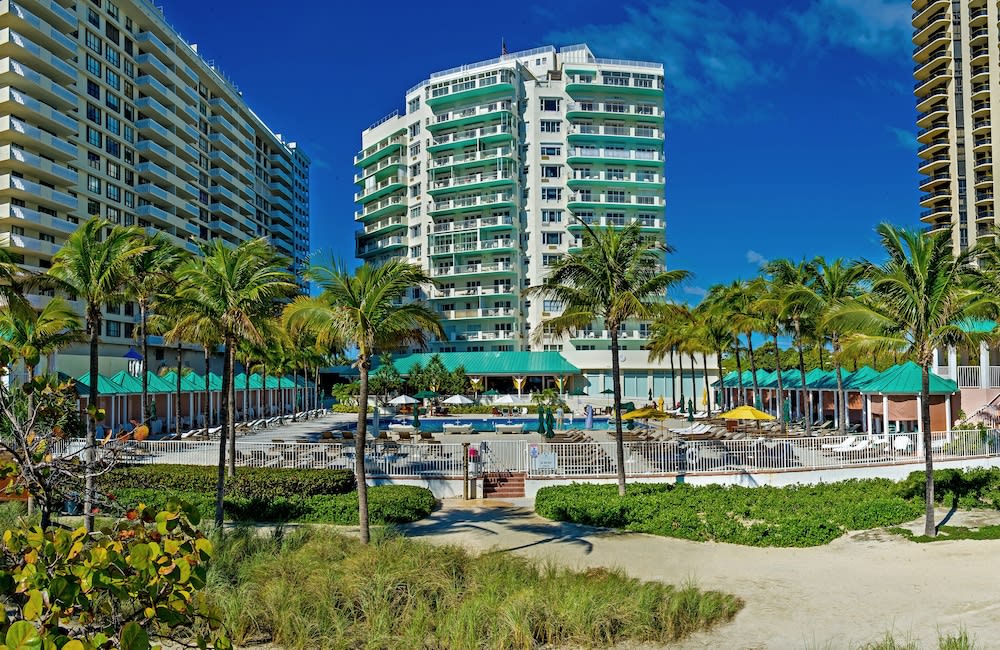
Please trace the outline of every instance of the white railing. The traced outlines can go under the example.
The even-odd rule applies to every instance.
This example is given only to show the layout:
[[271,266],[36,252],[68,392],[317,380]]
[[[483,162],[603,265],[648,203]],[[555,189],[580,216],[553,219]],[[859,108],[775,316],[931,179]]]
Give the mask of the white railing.
[[495,204],[514,201],[514,194],[506,193],[495,193],[497,194],[480,195],[461,197],[454,199],[433,202],[430,207],[430,211],[438,211]]
[[493,263],[491,264],[475,264],[455,266],[445,266],[434,268],[431,274],[435,277],[462,274],[500,272],[506,272],[513,271],[513,265],[508,263]]
[[508,125],[496,125],[488,127],[484,127],[477,129],[469,129],[453,133],[445,134],[432,138],[431,146],[435,146],[465,140],[476,139],[495,134],[507,134],[512,133],[512,127]]
[[[905,433],[876,436],[831,436],[807,438],[625,442],[626,475],[633,477],[677,473],[713,472],[726,473],[842,468],[923,462],[919,433]],[[606,441],[577,443],[548,443],[531,440],[483,440],[472,443],[482,464],[473,465],[472,470],[526,472],[529,477],[608,477],[617,474],[615,447],[611,432],[605,432]],[[369,441],[364,457],[369,476],[420,477],[461,477],[463,470],[463,446],[458,443],[406,443]],[[354,469],[355,442],[338,440],[321,443],[236,442],[237,466],[312,469]],[[99,453],[113,454],[118,462],[137,464],[170,464],[215,465],[218,461],[218,441],[154,441],[114,443],[99,448]],[[933,433],[932,451],[936,461],[1000,456],[1000,431],[992,429]],[[81,446],[72,440],[60,454],[77,453]],[[533,430],[529,423],[524,431]]]
[[458,297],[473,297],[506,294],[511,294],[513,290],[511,285],[502,285],[498,286],[489,286],[439,289],[433,292],[430,297],[434,299]]
[[437,223],[433,224],[432,233],[438,233],[472,230],[484,227],[503,225],[513,225],[513,220],[510,215],[501,216],[485,217],[478,219],[469,219],[461,221]]
[[502,317],[510,317],[515,315],[515,310],[511,308],[498,308],[471,309],[453,310],[442,311],[441,313],[444,318],[451,320],[456,319]]
[[511,148],[507,147],[500,147],[496,148],[458,155],[432,158],[429,165],[430,169],[455,164],[484,160],[488,160],[499,157],[513,156],[513,152]]
[[957,366],[958,376],[957,381],[960,388],[977,388],[981,386],[980,381],[980,366]]
[[447,177],[433,181],[432,188],[439,189],[455,187],[496,180],[513,180],[515,175],[510,172],[498,172],[494,171],[485,173],[473,174],[455,177]]

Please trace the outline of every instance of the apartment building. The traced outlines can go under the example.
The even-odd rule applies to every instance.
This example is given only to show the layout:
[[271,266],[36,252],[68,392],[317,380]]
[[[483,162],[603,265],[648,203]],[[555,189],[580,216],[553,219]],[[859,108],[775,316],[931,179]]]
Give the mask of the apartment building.
[[[134,225],[163,234],[187,251],[198,252],[200,243],[220,239],[232,245],[257,236],[267,237],[297,271],[306,265],[309,251],[309,159],[294,142],[286,142],[255,115],[233,83],[172,28],[158,8],[145,0],[0,0],[0,244],[28,269],[45,270],[68,235],[86,218],[98,214],[116,224]],[[110,372],[125,367],[120,355],[132,341],[136,312],[131,304],[107,311],[104,330]],[[61,356],[59,369],[74,374],[79,364],[72,352]],[[155,369],[165,353],[158,348],[149,368]]]
[[914,76],[918,126],[921,218],[929,231],[952,227],[955,249],[969,248],[978,238],[988,235],[997,223],[995,200],[995,168],[992,150],[993,114],[991,103],[1000,74],[1000,59],[997,48],[998,5],[982,0],[914,0],[912,7]]
[[[541,341],[532,336],[537,325],[563,309],[554,301],[525,298],[525,289],[542,283],[554,261],[582,246],[583,223],[613,228],[637,222],[650,240],[665,241],[663,65],[656,63],[597,58],[585,44],[560,48],[546,46],[437,72],[405,92],[403,112],[394,112],[365,130],[356,162],[357,257],[374,263],[392,258],[405,259],[426,269],[435,284],[414,296],[428,301],[441,314],[448,340],[433,343],[432,350],[445,352],[556,351],[590,375],[590,387],[610,385],[610,374],[597,370],[608,366],[609,333],[600,321],[564,337],[545,335]],[[626,381],[647,386],[646,373],[653,373],[644,348],[649,324],[631,322],[620,331]]]

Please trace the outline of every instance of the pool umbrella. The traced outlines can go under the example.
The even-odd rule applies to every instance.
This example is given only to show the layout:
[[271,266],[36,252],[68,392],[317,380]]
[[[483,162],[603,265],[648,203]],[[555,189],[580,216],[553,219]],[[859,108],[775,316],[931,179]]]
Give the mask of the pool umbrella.
[[546,429],[545,434],[546,438],[553,438],[555,434],[554,427],[555,429],[555,419],[552,410],[548,409],[546,412]]
[[694,409],[693,400],[689,398],[688,401],[688,421],[693,423],[694,417]]
[[427,390],[416,393],[414,397],[418,399],[431,399],[435,398],[439,396],[437,392],[431,391],[425,391]]
[[[601,391],[601,395],[606,395],[613,396],[615,390],[611,389],[605,389]],[[611,402],[609,400],[609,406]],[[613,401],[613,398],[610,399]]]
[[414,398],[407,395],[400,395],[390,400],[389,404],[396,405],[408,405],[417,404],[420,400]]
[[585,429],[589,430],[593,429],[593,405],[587,404],[585,408]]
[[470,399],[462,395],[454,395],[444,400],[443,399],[443,403],[451,405],[469,405],[475,403]]
[[490,389],[481,393],[481,395],[486,396],[495,396],[499,394],[495,389]]
[[582,396],[586,395],[586,394],[583,389],[579,388],[575,388],[568,394],[571,396]]
[[419,408],[414,407],[413,412],[413,416],[412,427],[419,429],[420,425],[419,416]]
[[790,400],[786,399],[784,402],[784,410],[783,408],[785,422],[791,422],[791,411]]
[[545,425],[545,421],[544,410],[539,406],[538,413],[538,423],[537,432],[540,434],[545,435],[546,430]]
[[644,408],[633,410],[623,414],[620,419],[624,420],[651,419],[663,419],[669,417],[669,415],[656,409],[657,408],[644,407]]
[[514,404],[515,402],[514,398],[508,394],[504,394],[494,401],[494,404]]
[[774,417],[755,408],[748,405],[744,405],[733,409],[724,413],[720,414],[719,418],[733,420],[774,420]]

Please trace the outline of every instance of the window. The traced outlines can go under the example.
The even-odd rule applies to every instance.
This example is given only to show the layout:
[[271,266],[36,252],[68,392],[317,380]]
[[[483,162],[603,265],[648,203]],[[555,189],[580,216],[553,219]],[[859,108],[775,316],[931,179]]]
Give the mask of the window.
[[423,248],[419,245],[410,248],[410,258],[417,258],[421,257],[422,249]]
[[105,8],[107,12],[116,22],[119,18],[119,10],[118,6],[110,2],[105,2]]
[[561,128],[561,122],[557,120],[540,120],[540,131],[547,133],[556,133],[560,132]]
[[87,107],[87,117],[89,120],[98,124],[101,124],[102,120],[102,110],[95,105],[88,102]]
[[132,105],[126,103],[123,111],[123,115],[126,120],[130,121],[134,121],[134,109]]
[[86,30],[85,37],[85,43],[87,47],[98,54],[102,54],[102,42],[99,36],[88,30]]
[[87,92],[90,96],[99,100],[101,95],[100,87],[95,81],[87,79]]
[[47,233],[40,233],[38,237],[40,241],[51,243],[55,243],[55,236]]
[[540,109],[543,111],[559,111],[560,101],[558,98],[540,98]]
[[131,208],[135,208],[135,194],[129,191],[124,191],[124,203],[126,207]]
[[560,200],[561,196],[562,188],[541,188],[541,198],[546,201],[553,200]]
[[612,203],[622,203],[626,202],[626,193],[622,190],[607,190],[606,201]]
[[128,38],[124,38],[124,49],[127,54],[131,56],[133,55],[133,41]]
[[99,60],[90,54],[86,54],[86,66],[88,73],[100,77],[102,74],[102,65]]
[[559,344],[543,344],[543,351],[554,351],[558,352],[563,350],[563,345]]
[[86,130],[86,134],[87,142],[92,145],[98,147],[102,147],[102,134],[97,130],[92,127],[87,126]]
[[96,201],[88,199],[87,204],[87,214],[90,216],[101,216],[101,205]]
[[106,81],[112,88],[116,90],[120,90],[120,75],[109,68],[108,68],[105,75]]
[[417,183],[410,187],[410,197],[416,197],[420,196],[421,192],[421,184]]
[[109,160],[106,165],[107,175],[112,178],[116,180],[120,180],[121,176],[121,167],[118,163],[114,163]]
[[542,156],[561,156],[561,146],[557,145],[542,145],[540,148],[540,152]]
[[416,137],[420,132],[420,122],[415,122],[409,126],[409,137]]
[[410,156],[415,156],[419,155],[421,150],[421,146],[419,142],[411,145],[410,144],[409,151]]
[[123,93],[127,99],[132,99],[135,94],[133,83],[126,81],[124,83],[124,88]]
[[121,111],[120,110],[120,98],[112,93],[106,93],[105,103],[107,107],[117,112]]
[[412,99],[408,101],[408,112],[411,113],[419,110],[421,102],[420,103],[420,98],[419,96]]
[[124,153],[123,158],[126,164],[134,164],[134,150],[128,147],[124,147]]
[[106,138],[106,144],[105,149],[107,153],[118,158],[121,154],[121,146],[119,142],[110,138]]
[[126,142],[132,143],[135,141],[134,128],[125,124],[124,129],[124,138]]
[[106,47],[105,58],[108,63],[116,67],[120,67],[120,53],[116,50],[110,47]]
[[108,320],[106,323],[106,336],[111,337],[121,337],[121,322]]
[[129,186],[134,186],[134,172],[130,170],[126,169],[124,174],[125,184]]
[[421,171],[421,165],[419,162],[409,166],[409,173],[411,178],[415,178],[419,176]]
[[546,165],[541,168],[543,178],[559,178],[561,174],[561,167],[557,165]]
[[88,175],[87,183],[88,191],[93,193],[100,194],[101,192],[101,179],[94,176]]
[[132,79],[136,78],[135,77],[135,71],[133,62],[127,59],[126,59],[124,63],[123,69],[126,76]]
[[556,232],[542,232],[542,241],[543,245],[558,245],[562,243],[562,233]]
[[121,187],[108,183],[106,187],[106,194],[107,198],[117,203],[121,203]]
[[549,267],[556,263],[562,256],[558,254],[547,254],[542,256],[542,261],[543,267]]
[[558,210],[541,210],[542,219],[542,223],[562,223],[562,211]]
[[121,223],[121,212],[118,208],[107,207],[107,219],[113,223],[120,225]]
[[121,123],[119,119],[108,114],[106,118],[106,128],[112,133],[116,135],[120,135]]
[[87,155],[88,157],[88,166],[93,169],[100,170],[101,168],[101,158],[98,154],[88,151]]
[[105,26],[105,36],[116,45],[118,45],[120,40],[120,30],[110,22],[106,21]]

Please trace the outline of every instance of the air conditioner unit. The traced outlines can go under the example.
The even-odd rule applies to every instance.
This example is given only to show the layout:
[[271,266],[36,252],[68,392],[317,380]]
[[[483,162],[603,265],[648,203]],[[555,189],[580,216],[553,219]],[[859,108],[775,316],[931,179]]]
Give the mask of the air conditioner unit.
[[542,157],[541,155],[541,160],[549,160],[550,158],[551,157],[547,155],[543,155]]

